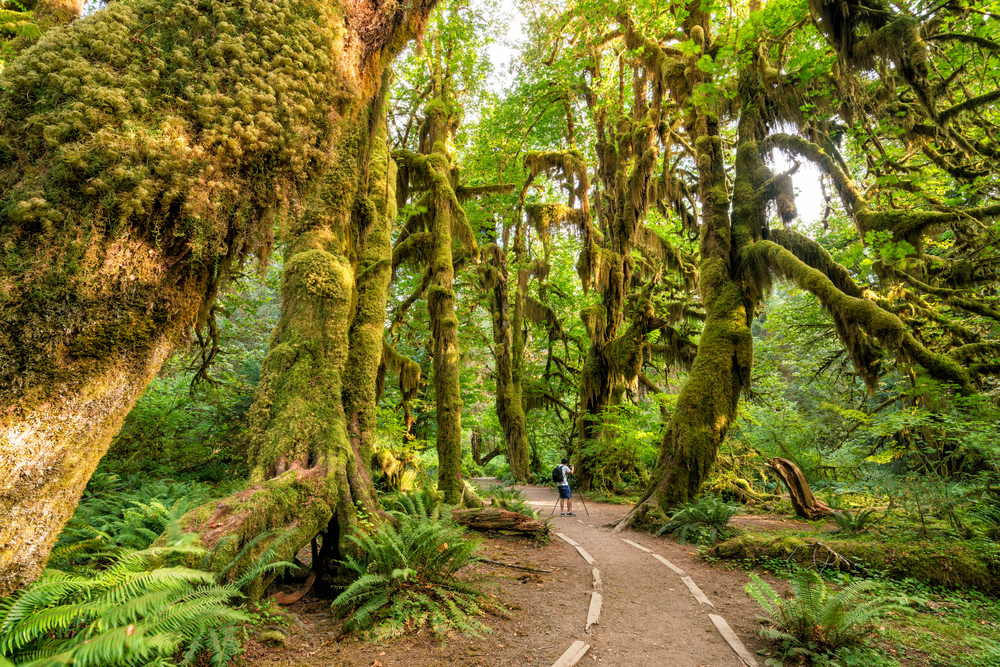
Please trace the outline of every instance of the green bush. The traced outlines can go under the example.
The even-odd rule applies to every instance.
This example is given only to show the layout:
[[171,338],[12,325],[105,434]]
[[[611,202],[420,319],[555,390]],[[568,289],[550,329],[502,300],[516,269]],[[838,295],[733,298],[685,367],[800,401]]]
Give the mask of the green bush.
[[683,545],[688,541],[697,544],[711,545],[726,537],[726,526],[730,520],[740,509],[740,505],[733,503],[727,503],[714,496],[703,496],[694,502],[680,508],[671,515],[670,519],[656,534],[674,533]]
[[794,595],[789,599],[784,599],[768,584],[755,574],[750,575],[751,582],[745,586],[746,593],[763,609],[764,615],[760,618],[771,626],[760,631],[763,636],[782,643],[786,656],[793,655],[815,659],[834,655],[838,650],[859,645],[871,629],[874,620],[890,611],[899,611],[907,613],[911,610],[881,595],[869,595],[876,586],[875,581],[858,579],[836,592],[824,584],[818,572],[808,570],[797,573],[792,580]]
[[398,529],[386,522],[375,535],[356,534],[348,537],[359,548],[359,558],[348,556],[342,564],[357,577],[333,602],[334,609],[347,616],[345,630],[371,630],[375,640],[396,636],[427,626],[438,638],[443,639],[455,629],[474,637],[492,631],[474,617],[484,613],[481,590],[454,577],[458,570],[477,561],[475,553],[481,541],[466,538],[460,528],[408,516],[401,514]]
[[450,517],[444,510],[444,493],[435,490],[425,489],[421,489],[405,493],[400,493],[386,498],[385,505],[394,516],[403,517],[409,517],[437,523],[450,521]]
[[490,500],[492,506],[521,514],[530,518],[538,518],[537,514],[531,506],[523,492],[518,489],[508,485],[500,484],[493,484],[481,492],[483,498]]

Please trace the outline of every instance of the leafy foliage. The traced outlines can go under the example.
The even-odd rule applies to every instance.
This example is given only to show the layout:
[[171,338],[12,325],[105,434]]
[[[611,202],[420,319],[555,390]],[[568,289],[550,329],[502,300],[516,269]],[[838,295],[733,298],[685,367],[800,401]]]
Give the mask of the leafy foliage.
[[231,607],[229,602],[242,596],[237,584],[218,584],[214,573],[183,567],[164,567],[162,550],[153,549],[121,556],[104,571],[74,574],[49,569],[29,588],[0,602],[0,655],[12,660],[21,667],[68,664],[80,667],[118,665],[166,665],[181,650],[181,664],[193,664],[203,651],[209,651],[212,666],[225,665],[240,649],[235,625],[248,617]]
[[740,505],[726,502],[714,496],[703,496],[694,502],[680,508],[672,514],[669,521],[658,531],[657,536],[673,532],[682,544],[690,541],[696,544],[715,544],[720,538],[725,536],[726,526],[730,520],[740,509]]
[[788,644],[788,654],[815,658],[842,648],[858,645],[869,632],[874,620],[892,610],[907,613],[911,610],[882,596],[875,595],[861,601],[876,585],[872,580],[856,580],[835,593],[823,581],[818,573],[807,569],[796,574],[792,582],[794,595],[786,600],[756,574],[750,574],[751,582],[745,586],[746,593],[762,608],[764,615],[760,618],[772,626],[761,630],[761,635]]
[[342,564],[357,577],[333,602],[335,609],[347,615],[346,630],[372,630],[375,640],[396,636],[427,626],[441,640],[455,630],[475,636],[492,631],[474,617],[484,613],[483,591],[454,577],[460,569],[476,561],[475,553],[480,541],[466,538],[460,528],[401,515],[398,527],[384,523],[375,535],[356,534],[349,537],[361,551],[358,558],[349,556]]
[[518,489],[508,485],[502,484],[492,484],[481,493],[483,497],[491,501],[492,506],[519,513],[531,518],[537,518],[537,514],[531,506],[523,492]]
[[876,509],[866,509],[855,512],[847,510],[833,512],[832,517],[841,531],[852,533],[861,533],[866,532],[881,518]]
[[402,493],[387,499],[386,506],[394,509],[390,509],[391,513],[397,516],[414,518],[423,521],[435,523],[447,521],[447,516],[444,512],[444,495],[436,490],[426,489],[420,489],[407,493]]

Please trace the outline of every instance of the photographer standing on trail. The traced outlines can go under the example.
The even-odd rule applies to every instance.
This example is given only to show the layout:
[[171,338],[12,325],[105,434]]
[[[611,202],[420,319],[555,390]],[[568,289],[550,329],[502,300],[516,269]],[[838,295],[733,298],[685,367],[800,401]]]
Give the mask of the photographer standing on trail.
[[555,476],[559,493],[560,513],[561,516],[576,516],[572,511],[572,494],[568,480],[567,475],[574,473],[574,467],[569,465],[567,459],[563,458],[560,465],[556,469]]

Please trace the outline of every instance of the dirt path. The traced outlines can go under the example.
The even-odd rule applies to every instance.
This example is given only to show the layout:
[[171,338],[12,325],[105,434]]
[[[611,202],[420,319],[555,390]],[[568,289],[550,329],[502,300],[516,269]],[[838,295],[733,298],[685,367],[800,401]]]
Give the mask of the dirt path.
[[[541,547],[522,537],[498,535],[485,540],[483,556],[491,560],[550,572],[531,572],[483,563],[475,568],[510,610],[510,617],[488,619],[495,632],[481,639],[458,636],[441,645],[426,634],[380,645],[353,640],[337,640],[340,622],[330,617],[328,600],[307,599],[288,608],[295,619],[288,649],[265,649],[256,645],[248,652],[249,663],[261,667],[400,667],[553,665],[574,642],[581,640],[592,647],[579,663],[632,667],[636,665],[669,665],[673,667],[740,667],[744,664],[709,619],[709,613],[722,615],[751,653],[763,646],[755,636],[757,607],[742,590],[748,578],[740,571],[706,564],[697,557],[694,547],[684,547],[671,540],[627,531],[615,535],[602,525],[625,514],[627,507],[586,502],[589,516],[577,498],[573,504],[577,517],[552,517],[553,529],[575,542],[597,563],[591,566],[574,546],[558,538]],[[557,493],[553,488],[521,487],[542,518],[548,517]],[[665,558],[691,578],[715,607],[699,603],[679,575],[652,555],[624,541],[629,540]],[[594,588],[593,567],[600,571],[603,602],[599,623],[584,632]]]
[[[694,558],[696,552],[668,540],[630,532],[613,534],[601,525],[621,516],[628,509],[620,506],[587,503],[586,507],[578,500],[573,504],[577,517],[561,517],[556,510],[553,518],[557,531],[579,544],[597,564],[590,566],[572,545],[565,544],[568,559],[580,561],[570,568],[576,574],[575,589],[582,600],[566,612],[574,621],[566,630],[566,648],[576,639],[593,645],[593,652],[601,660],[617,665],[642,664],[667,664],[678,667],[712,667],[744,664],[713,625],[708,613],[722,615],[746,644],[753,645],[754,609],[741,588],[747,579],[740,572],[717,570]],[[592,583],[592,566],[600,571],[603,601],[600,622],[584,633]],[[539,487],[521,487],[539,513],[547,516],[552,507],[553,490]],[[699,603],[680,575],[649,553],[629,544],[625,540],[651,550],[669,561],[693,581],[714,606]]]

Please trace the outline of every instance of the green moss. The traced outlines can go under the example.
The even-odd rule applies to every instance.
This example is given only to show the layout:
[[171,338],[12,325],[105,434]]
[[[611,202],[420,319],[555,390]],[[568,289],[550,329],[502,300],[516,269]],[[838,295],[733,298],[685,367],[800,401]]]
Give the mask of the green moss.
[[668,518],[666,514],[659,506],[649,503],[644,503],[636,509],[630,528],[639,532],[656,533],[668,522]]
[[[970,541],[938,540],[909,540],[904,542],[874,538],[867,540],[845,540],[785,535],[780,536],[745,533],[717,545],[710,550],[712,556],[756,564],[767,564],[776,560],[791,560],[807,567],[823,562],[849,572],[859,566],[866,575],[903,579],[912,578],[929,584],[960,589],[976,589],[993,594],[1000,593],[1000,565],[995,546]],[[838,562],[834,553],[847,559]]]

